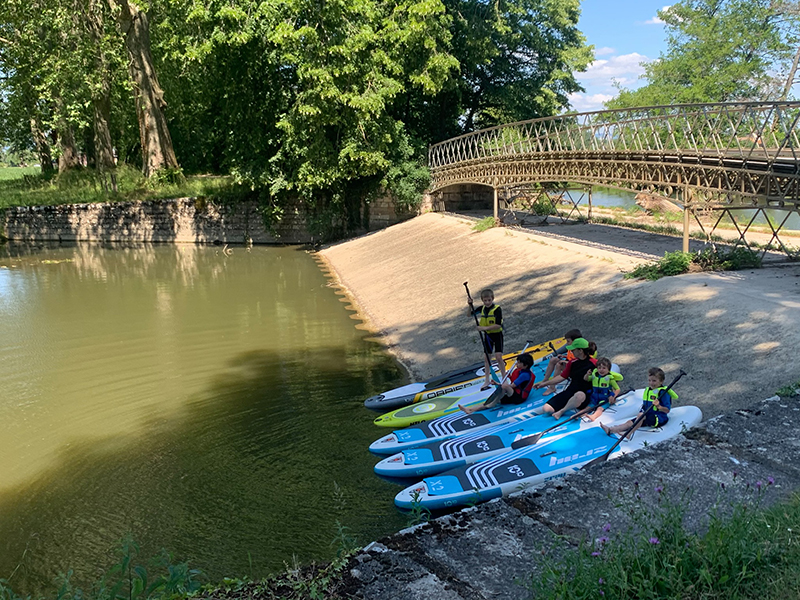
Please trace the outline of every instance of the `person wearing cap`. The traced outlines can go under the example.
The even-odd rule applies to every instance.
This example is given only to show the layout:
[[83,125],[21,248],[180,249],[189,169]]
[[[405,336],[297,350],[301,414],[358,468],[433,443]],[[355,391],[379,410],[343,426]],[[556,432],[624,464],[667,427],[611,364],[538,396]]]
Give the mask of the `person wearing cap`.
[[594,369],[597,361],[591,356],[593,344],[581,337],[576,339],[566,347],[572,351],[575,358],[567,364],[561,374],[550,379],[534,384],[535,389],[560,383],[569,380],[567,388],[554,396],[545,404],[544,411],[553,415],[558,420],[567,410],[584,408],[588,403],[589,394],[592,386],[591,381],[586,381],[586,374]]

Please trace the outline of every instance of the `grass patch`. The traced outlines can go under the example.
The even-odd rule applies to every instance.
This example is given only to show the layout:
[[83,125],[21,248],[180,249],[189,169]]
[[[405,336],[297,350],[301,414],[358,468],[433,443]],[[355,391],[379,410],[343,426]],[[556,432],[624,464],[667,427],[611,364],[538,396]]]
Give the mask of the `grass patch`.
[[605,527],[607,535],[546,557],[542,573],[529,579],[530,598],[562,600],[600,598],[605,600],[675,598],[760,600],[764,598],[800,598],[800,496],[793,497],[790,502],[763,511],[759,509],[760,498],[770,481],[747,486],[753,493],[752,502],[726,503],[724,485],[720,491],[720,498],[710,510],[708,526],[702,534],[688,533],[683,524],[685,498],[674,502],[661,486],[656,488],[657,502],[645,505],[638,501],[638,490],[629,491],[630,502],[623,507],[630,513],[633,524],[631,529],[617,534],[611,523]]
[[176,177],[170,172],[151,180],[146,180],[138,170],[126,165],[122,165],[116,170],[118,189],[116,193],[104,190],[102,178],[93,169],[81,169],[50,178],[44,176],[37,172],[32,174],[23,172],[19,169],[0,169],[0,171],[16,170],[16,177],[0,179],[0,209],[18,206],[40,206],[69,204],[138,201],[185,197],[200,197],[221,198],[250,192],[237,187],[229,176],[202,176]]
[[0,181],[3,181],[16,179],[20,179],[27,175],[29,176],[33,176],[42,171],[39,167],[0,167]]
[[776,392],[777,395],[786,398],[795,396],[800,395],[800,381],[779,388]]
[[663,277],[677,275],[692,271],[727,271],[761,267],[761,258],[758,253],[743,247],[737,247],[732,249],[708,248],[698,252],[686,252],[678,251],[665,253],[664,257],[657,262],[642,264],[625,274],[626,279],[645,279],[653,281]]
[[478,232],[482,232],[487,230],[498,226],[498,221],[492,216],[488,216],[476,222],[472,229],[473,230]]

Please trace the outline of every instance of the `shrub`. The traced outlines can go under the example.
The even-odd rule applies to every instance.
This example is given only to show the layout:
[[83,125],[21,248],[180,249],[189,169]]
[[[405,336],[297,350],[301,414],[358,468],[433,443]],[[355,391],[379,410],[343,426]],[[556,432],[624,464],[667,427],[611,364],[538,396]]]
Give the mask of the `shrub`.
[[477,222],[472,228],[474,231],[481,232],[485,231],[498,225],[497,220],[493,216],[489,216],[482,219]]
[[736,247],[731,249],[717,248],[707,248],[696,253],[686,253],[679,251],[665,254],[663,258],[657,262],[640,265],[624,275],[628,278],[642,278],[650,280],[656,280],[666,276],[679,275],[693,269],[700,271],[721,271],[757,268],[761,266],[761,258],[758,253],[744,247]]

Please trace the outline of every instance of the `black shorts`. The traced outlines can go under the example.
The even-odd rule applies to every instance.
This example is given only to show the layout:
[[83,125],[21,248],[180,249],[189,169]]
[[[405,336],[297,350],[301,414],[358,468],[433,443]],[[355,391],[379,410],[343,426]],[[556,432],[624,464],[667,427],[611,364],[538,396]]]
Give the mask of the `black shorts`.
[[585,400],[575,410],[581,410],[587,406],[588,406],[590,398],[590,393],[587,391],[576,387],[568,386],[565,390],[554,395],[546,404],[553,408],[553,412],[557,412],[562,410],[572,396],[577,392],[582,391],[586,396]]
[[501,404],[512,404],[514,405],[523,403],[525,400],[519,393],[518,391],[514,390],[513,395],[509,396],[504,395],[501,399]]
[[503,332],[498,332],[494,333],[485,333],[486,350],[488,354],[500,352],[501,354],[503,351]]

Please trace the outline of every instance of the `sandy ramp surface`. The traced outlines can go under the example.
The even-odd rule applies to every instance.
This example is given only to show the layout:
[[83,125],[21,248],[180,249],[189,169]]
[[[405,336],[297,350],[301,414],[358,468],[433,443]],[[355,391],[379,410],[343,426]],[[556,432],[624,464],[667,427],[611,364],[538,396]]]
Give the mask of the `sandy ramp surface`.
[[[369,323],[417,379],[424,379],[482,358],[480,342],[467,308],[464,284],[466,280],[475,299],[483,287],[491,287],[504,310],[507,350],[520,350],[527,340],[541,341],[560,336],[575,326],[598,344],[600,352],[619,364],[629,386],[644,387],[649,366],[661,366],[667,373],[668,381],[681,367],[690,374],[675,387],[683,403],[697,403],[708,417],[742,407],[773,394],[777,388],[800,379],[800,265],[722,274],[690,274],[651,282],[624,280],[622,274],[641,261],[628,255],[503,228],[474,233],[469,220],[431,213],[369,235],[326,248],[321,253]],[[607,243],[613,243],[613,227]]]

